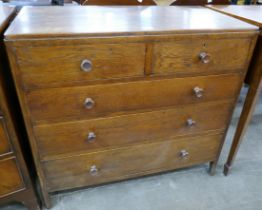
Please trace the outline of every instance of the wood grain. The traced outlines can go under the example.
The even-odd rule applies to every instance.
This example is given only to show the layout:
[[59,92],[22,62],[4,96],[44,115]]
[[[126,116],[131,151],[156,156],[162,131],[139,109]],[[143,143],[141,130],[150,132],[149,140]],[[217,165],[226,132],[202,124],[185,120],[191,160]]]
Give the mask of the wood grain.
[[[201,163],[207,162],[215,159],[220,143],[222,137],[219,133],[218,135],[213,135],[180,139],[175,139],[167,141],[148,144],[142,144],[130,147],[94,153],[89,153],[84,155],[52,161],[45,162],[44,165],[45,172],[48,179],[48,189],[51,191],[69,189],[73,187],[81,187],[90,185],[99,184],[106,182],[119,180],[169,170]],[[90,168],[94,165],[98,168],[98,173],[96,176],[92,176],[89,172]],[[180,158],[180,150],[185,150],[189,152],[189,156],[186,158]]]
[[[216,40],[204,38],[199,40],[188,40],[177,42],[157,43],[154,45],[153,62],[153,74],[168,74],[183,75],[193,73],[216,74],[226,69],[228,72],[233,71],[243,72],[246,61],[248,57],[249,50],[251,39],[216,39]],[[210,62],[205,64],[200,60],[199,56],[201,52],[207,53],[210,57]]]
[[258,29],[256,27],[235,19],[220,14],[202,7],[165,7],[147,6],[141,7],[137,6],[115,7],[97,6],[75,7],[44,7],[24,7],[20,12],[5,34],[6,39],[21,39],[42,38],[75,37],[98,37],[103,36],[148,35],[174,34],[197,33],[211,33],[237,32],[252,31]]
[[[32,88],[41,86],[45,86],[47,87],[53,84],[62,85],[70,83],[80,83],[92,80],[143,76],[144,74],[145,44],[141,43],[106,44],[72,45],[71,46],[69,41],[68,44],[59,46],[32,46],[25,43],[25,47],[17,49],[17,55],[21,73],[21,78],[23,82],[23,87],[28,88]],[[90,72],[85,72],[80,68],[81,62],[85,59],[91,60],[92,68]]]
[[0,156],[11,152],[12,151],[10,143],[8,134],[6,130],[6,126],[4,120],[4,119],[1,115],[0,118]]
[[11,158],[13,159],[0,160],[0,172],[1,170],[0,177],[0,181],[1,179],[0,186],[0,199],[2,196],[6,196],[8,194],[10,194],[19,190],[22,190],[24,187],[24,185],[18,169],[16,164],[16,160],[15,158]]
[[[179,136],[189,136],[216,130],[224,131],[234,103],[232,99],[231,101],[223,101],[215,103],[207,103],[177,107],[174,109],[170,109],[145,113],[122,116],[118,117],[94,119],[94,120],[75,121],[64,123],[42,125],[34,127],[35,134],[41,155],[43,160],[48,160],[56,158],[60,156],[76,155],[85,152],[91,152],[103,150],[152,141],[164,141],[171,138]],[[88,132],[95,132],[96,138],[92,141],[88,141]],[[190,119],[195,120],[195,125],[189,126],[186,121]]]
[[[151,110],[179,105],[203,102],[225,100],[235,98],[242,83],[243,75],[239,74],[231,74],[227,75],[209,76],[169,79],[146,81],[101,85],[63,88],[43,89],[32,91],[26,94],[27,100],[32,122],[39,124],[54,122],[59,122],[72,120],[87,119],[98,117],[112,116],[141,111]],[[193,89],[197,86],[204,89],[203,98],[196,98]],[[92,109],[87,109],[84,104],[86,98],[91,98],[96,103]]]

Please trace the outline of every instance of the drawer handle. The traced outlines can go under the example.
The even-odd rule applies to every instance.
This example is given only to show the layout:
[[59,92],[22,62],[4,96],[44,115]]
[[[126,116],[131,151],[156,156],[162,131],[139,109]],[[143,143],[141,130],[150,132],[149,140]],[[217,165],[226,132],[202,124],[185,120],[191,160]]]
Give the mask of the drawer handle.
[[189,152],[188,152],[185,150],[181,150],[180,153],[179,157],[180,156],[182,158],[187,158],[189,156]]
[[91,98],[86,98],[84,104],[86,109],[92,109],[94,107],[95,103],[93,99]]
[[86,59],[84,59],[81,63],[80,68],[81,66],[82,71],[86,72],[90,72],[92,69],[92,62],[90,60]]
[[92,176],[96,176],[98,174],[98,170],[96,166],[94,165],[90,167],[90,171],[89,171]]
[[204,52],[201,52],[199,55],[199,57],[202,62],[202,63],[207,64],[210,62],[211,58],[211,57],[208,53]]
[[87,139],[89,143],[90,142],[93,142],[96,138],[96,134],[93,132],[89,132],[88,135]]
[[203,88],[197,87],[196,86],[193,90],[197,98],[201,98],[203,96],[203,92],[204,92]]
[[197,122],[190,118],[188,119],[187,120],[187,126],[190,127],[194,126],[196,123]]

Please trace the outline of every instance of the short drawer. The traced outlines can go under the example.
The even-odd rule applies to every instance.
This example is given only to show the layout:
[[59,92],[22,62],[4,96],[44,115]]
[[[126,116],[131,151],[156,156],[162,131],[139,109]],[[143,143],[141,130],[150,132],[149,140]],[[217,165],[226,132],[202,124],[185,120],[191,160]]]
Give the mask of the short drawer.
[[0,156],[7,153],[11,152],[11,146],[9,141],[9,137],[6,129],[5,121],[3,116],[0,116]]
[[164,141],[173,137],[191,135],[217,130],[224,131],[228,123],[234,102],[234,100],[224,102],[208,103],[193,105],[183,106],[172,109],[120,116],[121,117],[102,118],[91,120],[76,121],[65,123],[40,125],[33,128],[38,142],[39,151],[43,160],[52,159],[60,155],[68,155],[77,154],[85,152],[91,152],[135,144],[152,141]]
[[47,180],[47,188],[51,191],[61,190],[97,184],[124,179],[166,170],[169,170],[197,164],[215,160],[220,146],[223,135],[212,135],[208,136],[202,136],[189,138],[177,139],[168,141],[149,144],[145,144],[118,149],[88,154],[62,159],[45,162],[43,164]]
[[15,158],[11,158],[11,159],[0,160],[0,197],[4,196],[22,189],[24,188],[24,185],[19,171],[16,164],[16,160]]
[[170,42],[156,43],[153,48],[153,61],[152,68],[153,74],[173,74],[177,75],[198,74],[217,74],[223,72],[237,72],[246,71],[249,57],[248,56],[251,40],[249,39],[210,39],[208,38],[204,39],[200,39],[189,40],[183,40],[174,42]]
[[228,75],[208,76],[197,77],[180,78],[157,80],[121,83],[102,85],[84,86],[65,88],[58,88],[35,90],[27,93],[27,100],[31,115],[32,121],[42,123],[84,119],[107,116],[120,115],[128,113],[162,108],[167,107],[212,101],[217,101],[236,98],[243,80],[243,75],[237,74],[232,74]]
[[145,52],[145,44],[134,43],[116,44],[93,44],[73,45],[69,43],[61,46],[54,43],[54,46],[50,45],[46,46],[25,46],[25,49],[17,49],[18,65],[19,65],[21,80],[24,88],[49,87],[53,85],[63,86],[63,85],[83,83],[87,81],[104,79],[130,77],[143,76],[144,74]]

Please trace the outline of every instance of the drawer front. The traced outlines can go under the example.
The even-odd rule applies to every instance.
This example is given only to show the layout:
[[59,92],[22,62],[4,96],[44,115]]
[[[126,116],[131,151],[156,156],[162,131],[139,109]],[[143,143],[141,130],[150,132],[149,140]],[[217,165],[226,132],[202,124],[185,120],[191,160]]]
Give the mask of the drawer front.
[[172,140],[159,143],[145,144],[135,146],[89,154],[62,159],[44,162],[44,168],[47,180],[47,186],[50,191],[54,191],[96,184],[128,178],[162,171],[174,169],[215,160],[223,135],[212,135],[208,136],[203,136]]
[[9,140],[9,138],[6,128],[5,122],[3,117],[1,115],[0,118],[0,156],[7,153],[11,152],[11,148]]
[[181,78],[123,83],[65,88],[44,89],[32,91],[27,94],[27,100],[31,114],[32,122],[44,123],[52,121],[57,122],[65,120],[75,120],[106,116],[110,116],[143,110],[149,110],[156,109],[184,104],[188,104],[212,101],[217,101],[235,98],[239,91],[243,76],[236,74],[229,75],[209,76],[185,78]]
[[44,86],[48,87],[54,85],[65,85],[75,83],[82,83],[89,80],[116,78],[140,76],[144,76],[145,44],[126,43],[124,44],[104,44],[76,45],[50,46],[41,46],[25,47],[25,49],[17,49],[18,62],[23,85],[26,88],[31,88]]
[[194,40],[180,41],[176,42],[164,43],[158,43],[154,45],[153,60],[153,74],[174,74],[178,75],[195,74],[201,73],[204,74],[211,74],[224,72],[241,71],[246,70],[249,50],[251,39],[207,39],[201,40],[196,39]]
[[40,153],[43,159],[53,159],[55,156],[63,154],[71,155],[89,151],[97,151],[102,149],[115,148],[122,146],[151,141],[161,141],[178,136],[193,135],[214,130],[224,130],[228,123],[231,113],[234,101],[225,102],[209,103],[177,107],[173,109],[135,114],[109,118],[101,118],[93,120],[76,121],[67,123],[52,124],[42,125],[34,127],[35,134]]
[[16,191],[23,189],[24,186],[23,183],[21,176],[16,164],[16,159],[14,158],[10,159],[4,160],[0,160],[0,197],[4,196]]

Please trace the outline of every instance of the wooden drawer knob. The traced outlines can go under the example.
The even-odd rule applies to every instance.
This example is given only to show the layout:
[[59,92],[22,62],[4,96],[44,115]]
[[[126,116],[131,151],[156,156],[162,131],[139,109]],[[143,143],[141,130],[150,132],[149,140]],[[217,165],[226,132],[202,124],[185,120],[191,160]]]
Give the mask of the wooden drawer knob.
[[204,92],[203,88],[197,87],[196,86],[193,90],[195,94],[195,95],[197,98],[201,98],[203,96],[203,92]]
[[199,55],[199,59],[200,59],[202,63],[207,64],[210,62],[211,58],[211,57],[208,53],[204,52],[201,52]]
[[189,156],[189,152],[188,152],[185,150],[181,150],[179,156],[182,158],[187,158]]
[[187,120],[187,126],[190,127],[194,126],[196,123],[197,122],[190,118],[188,119]]
[[94,164],[92,167],[91,165],[89,172],[92,176],[96,176],[98,174],[98,170],[96,166]]
[[96,134],[93,132],[89,132],[87,138],[88,142],[93,142],[96,138]]
[[93,99],[91,98],[86,98],[84,104],[85,108],[88,109],[92,109],[94,107],[95,103]]
[[86,59],[84,59],[81,63],[80,68],[81,66],[82,71],[86,72],[90,72],[92,69],[92,62],[90,60]]

